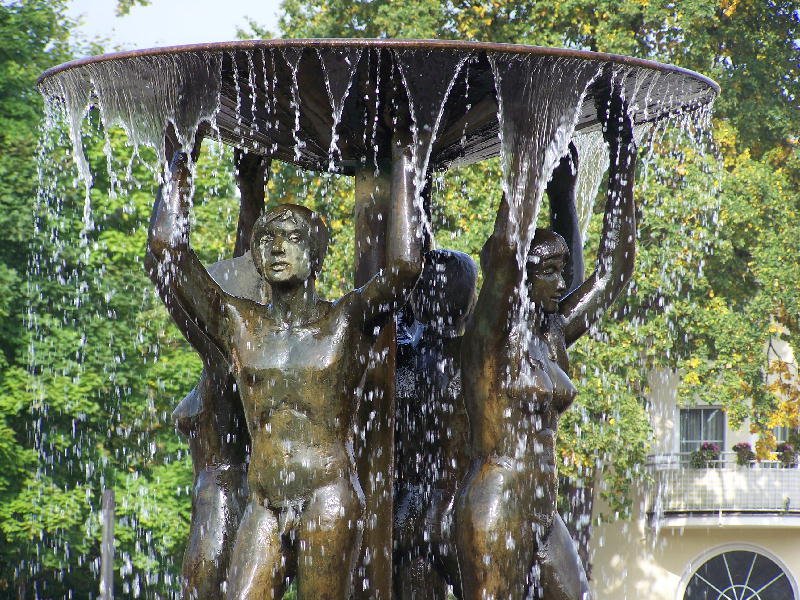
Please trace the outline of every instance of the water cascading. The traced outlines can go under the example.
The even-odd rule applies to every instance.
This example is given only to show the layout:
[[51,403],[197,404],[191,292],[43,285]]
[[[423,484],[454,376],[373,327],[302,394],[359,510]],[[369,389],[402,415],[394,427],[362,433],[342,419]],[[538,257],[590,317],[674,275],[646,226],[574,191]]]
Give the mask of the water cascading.
[[[511,45],[433,41],[361,40],[269,40],[200,45],[118,53],[74,61],[47,71],[39,80],[52,126],[65,125],[85,192],[84,229],[92,229],[92,174],[81,143],[93,109],[99,111],[103,132],[122,127],[136,155],[144,146],[155,150],[154,176],[163,187],[154,209],[147,263],[160,294],[193,348],[215,346],[190,404],[203,394],[237,406],[223,412],[234,430],[243,406],[252,457],[213,468],[249,468],[250,489],[273,486],[259,506],[250,505],[242,479],[216,490],[228,503],[224,514],[204,513],[220,542],[207,561],[189,555],[211,544],[202,538],[209,524],[195,521],[183,573],[186,597],[277,597],[293,577],[301,597],[323,588],[309,563],[316,544],[339,549],[344,527],[353,532],[336,574],[360,598],[412,597],[424,587],[436,597],[450,588],[465,598],[548,596],[548,586],[560,585],[578,599],[583,592],[580,564],[555,566],[531,553],[564,543],[561,518],[539,512],[554,493],[551,433],[575,392],[566,376],[566,349],[611,303],[630,275],[633,257],[632,168],[648,130],[681,118],[704,124],[719,87],[697,73],[640,59],[587,52]],[[186,262],[195,144],[205,137],[236,147],[239,173],[258,178],[261,194],[242,191],[242,202],[262,210],[266,160],[282,161],[303,169],[355,177],[355,290],[336,305],[316,304],[304,318],[275,312],[289,286],[279,275],[292,267],[287,258],[267,266],[262,261],[290,247],[275,223],[294,224],[313,252],[320,225],[300,209],[270,210],[266,221],[240,221],[238,248],[247,250],[253,228],[269,232],[237,262],[215,267],[196,291],[220,298],[213,309],[237,315],[242,329],[212,324],[218,318],[179,285],[198,264]],[[484,256],[484,284],[471,317],[474,282],[471,258],[433,249],[431,175],[496,156],[501,160],[503,202]],[[604,171],[609,171],[605,222],[595,277],[564,298],[540,298],[542,282],[561,273],[568,258],[557,236],[536,229],[542,200],[571,203],[578,239],[583,239]],[[329,491],[341,478],[360,505],[352,519],[326,530],[315,502],[346,503],[340,491]],[[352,334],[350,321],[323,343],[326,318],[360,302],[359,320],[382,314],[370,330]],[[452,435],[450,416],[461,414],[465,444],[443,459],[432,440]],[[321,443],[348,455],[333,474],[314,464]],[[288,548],[275,550],[255,533],[274,523]],[[524,508],[536,516],[528,534],[513,532],[515,513]],[[410,276],[423,278],[410,299],[395,265],[416,269]],[[312,405],[310,396],[330,398],[350,393],[348,409]],[[282,335],[278,360],[247,354]],[[561,177],[571,181],[572,196],[557,199],[548,182]],[[395,312],[414,320],[417,334],[397,336]],[[253,471],[281,460],[280,482]],[[493,501],[475,500],[486,484],[504,491]],[[324,371],[334,355],[349,376]],[[464,564],[488,565],[488,572],[465,575]],[[268,564],[252,564],[248,552],[269,554]],[[486,521],[491,501],[505,520]],[[331,424],[314,433],[327,412],[337,413]],[[441,464],[463,465],[440,479]],[[478,388],[495,391],[478,407]],[[273,293],[260,293],[261,278],[273,283]],[[412,515],[434,513],[437,525]],[[492,297],[501,290],[513,290],[494,305]],[[404,441],[418,448],[397,447],[395,432]],[[219,440],[199,438],[194,444],[216,445]],[[279,487],[300,490],[284,498]],[[493,323],[489,338],[479,323]],[[318,519],[309,530],[303,518]]]

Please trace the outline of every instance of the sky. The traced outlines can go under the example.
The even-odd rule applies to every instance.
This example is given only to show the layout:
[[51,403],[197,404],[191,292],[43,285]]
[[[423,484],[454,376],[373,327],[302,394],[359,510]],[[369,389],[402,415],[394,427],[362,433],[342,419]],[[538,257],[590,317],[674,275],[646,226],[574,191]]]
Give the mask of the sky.
[[248,18],[272,31],[277,31],[277,25],[280,0],[167,0],[152,0],[151,6],[134,6],[128,15],[120,18],[115,16],[116,1],[112,0],[71,0],[68,12],[69,16],[80,19],[79,35],[86,40],[103,39],[107,49],[132,49],[195,43],[236,40],[236,26],[246,28]]

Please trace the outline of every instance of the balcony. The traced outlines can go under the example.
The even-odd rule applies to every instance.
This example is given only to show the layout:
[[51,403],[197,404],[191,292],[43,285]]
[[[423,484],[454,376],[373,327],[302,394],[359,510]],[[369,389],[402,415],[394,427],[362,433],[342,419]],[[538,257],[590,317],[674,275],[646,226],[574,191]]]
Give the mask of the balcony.
[[737,465],[735,452],[724,452],[718,460],[707,462],[705,468],[690,467],[690,454],[657,455],[649,457],[647,465],[651,480],[647,501],[647,511],[658,519],[662,519],[677,515],[695,517],[715,515],[720,519],[723,515],[786,516],[800,521],[800,467],[785,467],[776,461],[754,461],[747,466]]

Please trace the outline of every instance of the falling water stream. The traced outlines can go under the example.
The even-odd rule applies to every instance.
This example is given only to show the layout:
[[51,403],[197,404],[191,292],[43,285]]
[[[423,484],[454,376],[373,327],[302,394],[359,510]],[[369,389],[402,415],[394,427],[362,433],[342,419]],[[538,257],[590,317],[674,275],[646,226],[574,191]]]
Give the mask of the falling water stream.
[[[101,262],[89,240],[95,226],[92,207],[93,187],[100,180],[110,182],[111,192],[138,194],[145,181],[131,184],[134,159],[146,164],[155,186],[168,170],[162,144],[170,125],[180,146],[189,151],[199,135],[314,171],[351,175],[362,169],[376,170],[389,149],[391,134],[381,116],[392,83],[401,85],[410,112],[415,194],[419,207],[430,174],[499,155],[502,172],[500,186],[507,197],[519,264],[523,265],[537,225],[542,198],[552,171],[573,141],[579,156],[576,209],[584,242],[609,158],[597,120],[597,98],[609,80],[622,88],[644,157],[653,133],[661,135],[669,121],[687,129],[705,128],[716,89],[706,81],[688,72],[570,53],[558,54],[516,51],[517,47],[433,47],[385,43],[324,43],[234,44],[160,53],[133,53],[80,64],[46,74],[40,84],[48,108],[40,168],[41,185],[38,223],[47,225],[38,236],[62,236],[57,220],[60,208],[55,165],[71,162],[52,155],[65,146],[64,131],[69,139],[76,180],[84,188],[83,229],[85,272],[60,273],[58,256],[48,257],[58,283],[84,292],[95,283],[80,280]],[[121,170],[120,157],[108,156],[108,173],[92,173],[83,143],[94,127],[106,136],[106,152],[113,150],[108,133],[118,127],[125,131],[131,155]],[[48,454],[46,405],[42,405],[38,447],[43,463],[54,460]],[[524,336],[527,289],[521,280],[518,289],[521,311],[514,321]],[[125,566],[121,575],[158,570],[157,559],[154,565]],[[130,596],[138,597],[140,585],[126,580]],[[87,482],[92,480],[95,465],[82,465]],[[77,321],[81,310],[67,311]],[[35,313],[29,321],[39,328]],[[141,360],[136,355],[118,360]],[[98,498],[86,499],[96,507]]]

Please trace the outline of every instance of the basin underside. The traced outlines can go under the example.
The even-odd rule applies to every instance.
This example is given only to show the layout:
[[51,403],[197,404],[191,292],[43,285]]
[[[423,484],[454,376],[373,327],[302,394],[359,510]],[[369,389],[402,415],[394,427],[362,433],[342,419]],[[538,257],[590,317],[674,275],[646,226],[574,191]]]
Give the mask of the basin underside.
[[[598,126],[596,98],[606,98],[611,77],[621,79],[636,125],[711,104],[718,91],[717,85],[706,77],[684,69],[628,57],[587,52],[514,45],[436,41],[359,40],[255,40],[242,42],[196,45],[118,53],[74,61],[47,71],[39,81],[43,89],[68,72],[72,78],[83,69],[88,79],[99,67],[114,73],[114,88],[159,86],[158,67],[169,56],[184,73],[187,82],[209,76],[191,73],[196,65],[211,62],[219,67],[219,102],[213,125],[204,127],[204,135],[313,170],[349,173],[389,155],[392,124],[383,114],[390,93],[411,103],[417,127],[424,131],[437,127],[429,164],[434,170],[474,162],[500,154],[495,78],[490,59],[520,61],[520,68],[535,68],[551,61],[585,61],[599,73],[584,97],[575,131]],[[442,104],[441,89],[449,89]],[[126,69],[137,76],[125,77]]]

